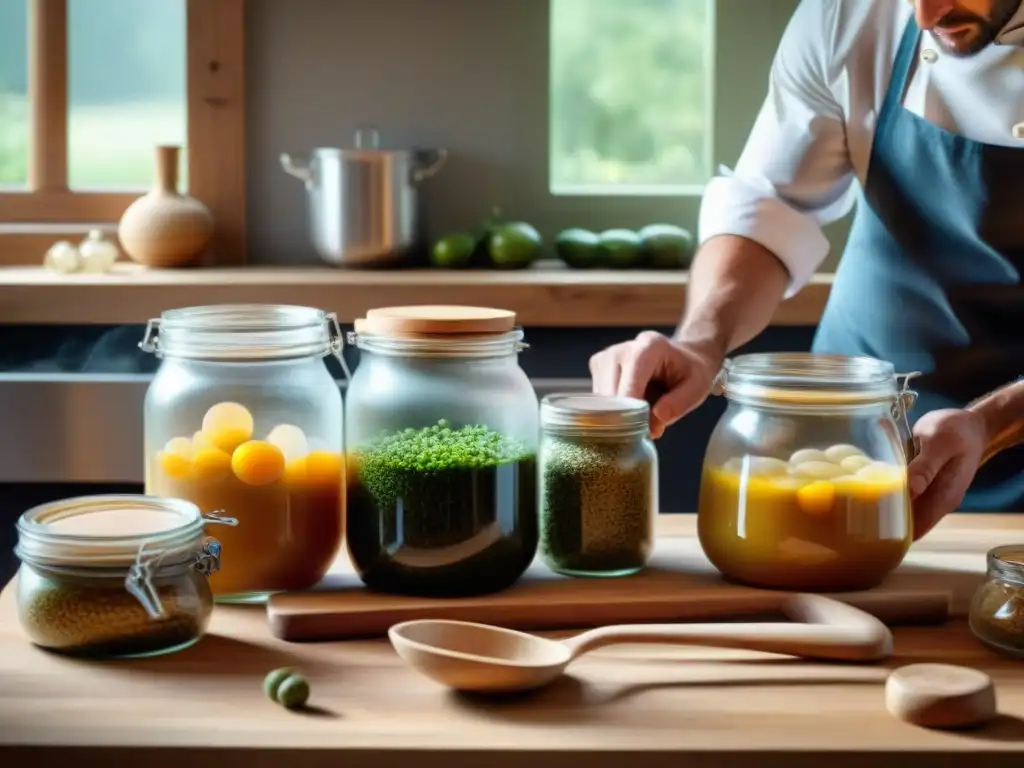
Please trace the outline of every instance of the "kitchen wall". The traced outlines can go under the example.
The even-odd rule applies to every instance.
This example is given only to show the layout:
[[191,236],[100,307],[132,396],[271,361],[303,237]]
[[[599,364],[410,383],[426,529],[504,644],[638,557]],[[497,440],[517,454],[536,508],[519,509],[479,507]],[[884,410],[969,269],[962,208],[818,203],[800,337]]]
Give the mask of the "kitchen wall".
[[[281,152],[301,153],[318,146],[351,146],[355,126],[369,122],[378,126],[386,143],[394,147],[446,147],[452,154],[447,168],[423,187],[422,196],[429,234],[473,226],[497,203],[509,214],[531,221],[549,236],[565,226],[634,227],[666,219],[695,229],[699,198],[552,196],[548,190],[548,0],[247,0],[249,221],[251,257],[258,263],[317,263],[305,235],[304,193],[300,182],[282,173],[277,159]],[[768,71],[776,45],[798,0],[718,0],[716,13],[714,142],[716,163],[734,164],[766,90]],[[837,247],[846,235],[844,224],[829,231]]]
[[[446,147],[452,155],[447,167],[421,189],[428,235],[474,226],[496,203],[508,214],[531,221],[549,237],[565,226],[638,227],[653,221],[674,221],[695,230],[699,197],[647,197],[553,196],[548,189],[548,86],[549,0],[247,0],[248,92],[247,158],[251,259],[257,263],[318,263],[306,237],[303,187],[279,168],[280,152],[301,153],[318,146],[350,146],[357,125],[373,123],[391,147]],[[799,0],[717,0],[715,44],[714,162],[734,164],[765,94],[770,65],[780,36]],[[662,507],[674,511],[695,510],[702,455],[723,403],[714,397],[659,441]],[[577,329],[527,328],[531,348],[522,363],[532,377],[586,378],[588,355],[606,345],[634,336],[640,329]],[[767,351],[808,349],[813,328],[771,328],[748,348]],[[839,252],[847,229],[843,222],[829,230],[834,253]]]

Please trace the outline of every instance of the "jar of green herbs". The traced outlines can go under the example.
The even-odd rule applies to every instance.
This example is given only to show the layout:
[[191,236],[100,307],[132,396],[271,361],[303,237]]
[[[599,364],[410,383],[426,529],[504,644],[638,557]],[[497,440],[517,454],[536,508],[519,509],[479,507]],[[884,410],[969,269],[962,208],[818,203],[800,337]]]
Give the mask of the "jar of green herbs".
[[566,575],[582,577],[616,577],[634,574],[646,566],[653,547],[655,517],[658,510],[658,463],[656,450],[649,434],[649,406],[646,401],[630,398],[601,396],[594,394],[551,394],[540,403],[542,432],[539,455],[540,513],[540,554],[550,569]]
[[457,597],[501,591],[516,582],[535,558],[538,536],[536,453],[539,433],[538,401],[531,382],[518,363],[524,332],[515,326],[515,314],[501,309],[453,306],[378,308],[357,321],[349,342],[359,350],[359,360],[346,394],[346,541],[353,566],[366,587],[380,592],[433,597]]

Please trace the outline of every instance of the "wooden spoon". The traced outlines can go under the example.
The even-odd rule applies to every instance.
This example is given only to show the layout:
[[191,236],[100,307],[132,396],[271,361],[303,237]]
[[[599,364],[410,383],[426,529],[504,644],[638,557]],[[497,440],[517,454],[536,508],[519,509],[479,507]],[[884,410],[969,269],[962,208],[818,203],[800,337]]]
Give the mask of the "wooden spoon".
[[525,691],[545,686],[561,676],[568,665],[582,654],[604,646],[621,643],[670,643],[753,650],[819,659],[851,661],[878,661],[891,655],[892,635],[888,628],[873,616],[831,598],[809,594],[799,594],[789,597],[782,606],[783,614],[800,623],[723,623],[613,626],[588,631],[560,641],[547,639],[514,630],[473,623],[444,620],[417,620],[394,625],[389,631],[389,638],[400,658],[426,677],[456,690],[483,692]]

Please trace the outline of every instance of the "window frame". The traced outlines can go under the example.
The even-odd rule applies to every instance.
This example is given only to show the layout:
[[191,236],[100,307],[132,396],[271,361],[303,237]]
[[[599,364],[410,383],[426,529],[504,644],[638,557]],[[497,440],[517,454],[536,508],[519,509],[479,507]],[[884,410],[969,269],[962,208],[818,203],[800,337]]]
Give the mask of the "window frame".
[[[57,233],[93,229],[113,230],[123,213],[145,191],[129,192],[72,191],[67,184],[68,60],[67,0],[28,0],[30,145],[27,189],[0,192],[0,264],[40,264],[47,244],[62,238]],[[209,207],[216,223],[208,263],[224,266],[244,264],[246,252],[245,192],[245,91],[244,0],[186,0],[187,24],[187,139],[183,150],[188,164],[189,194]]]

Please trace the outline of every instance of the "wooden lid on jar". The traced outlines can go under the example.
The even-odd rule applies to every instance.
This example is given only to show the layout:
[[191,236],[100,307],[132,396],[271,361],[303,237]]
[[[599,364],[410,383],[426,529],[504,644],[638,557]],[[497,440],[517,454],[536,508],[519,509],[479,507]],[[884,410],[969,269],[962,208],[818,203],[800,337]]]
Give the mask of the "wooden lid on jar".
[[451,305],[421,305],[419,306],[389,307],[369,310],[365,318],[357,319],[354,324],[356,332],[387,335],[398,334],[448,335],[495,334],[512,331],[515,327],[516,313],[507,310],[492,308]]

